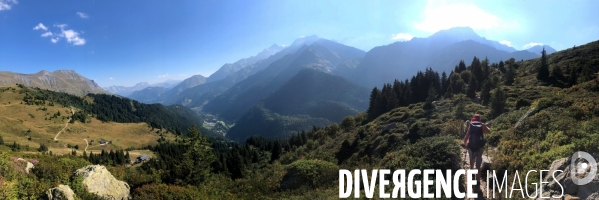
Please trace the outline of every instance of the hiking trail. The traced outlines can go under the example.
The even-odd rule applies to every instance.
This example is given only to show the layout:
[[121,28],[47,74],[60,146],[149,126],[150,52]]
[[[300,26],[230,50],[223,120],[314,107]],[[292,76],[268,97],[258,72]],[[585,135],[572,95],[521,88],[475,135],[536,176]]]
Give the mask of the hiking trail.
[[86,144],[86,146],[84,150],[84,152],[86,152],[89,145],[89,141],[88,143],[87,139],[82,139],[85,140]]
[[[473,189],[473,192],[477,193],[479,197],[475,198],[463,198],[466,199],[486,199],[487,187],[487,183],[485,178],[482,177],[486,176],[486,172],[480,172],[481,177],[480,180],[480,185],[475,185]],[[469,158],[468,151],[467,147],[462,146],[461,151],[461,156],[463,160],[461,165],[463,169],[470,169],[470,163]],[[497,151],[497,148],[486,148],[482,156],[483,163],[480,168],[484,168],[485,165],[490,165],[492,162],[492,157],[490,157],[489,152],[492,152]],[[464,182],[463,185],[466,186],[466,182]]]
[[[67,122],[66,122],[64,127],[58,132],[54,138],[54,141],[57,141],[57,138],[61,133],[62,132],[68,127],[69,121],[68,119]],[[74,111],[72,107],[71,106],[71,111],[72,115],[74,115]]]

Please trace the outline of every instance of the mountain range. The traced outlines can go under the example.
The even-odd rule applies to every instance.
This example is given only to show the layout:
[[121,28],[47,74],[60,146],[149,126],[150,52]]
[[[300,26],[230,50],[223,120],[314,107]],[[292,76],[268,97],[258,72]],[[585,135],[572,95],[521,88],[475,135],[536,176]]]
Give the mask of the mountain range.
[[436,71],[449,73],[461,60],[469,62],[475,57],[484,58],[488,58],[490,62],[498,62],[501,60],[506,60],[513,57],[517,60],[528,59],[539,57],[541,55],[527,51],[516,51],[512,48],[501,44],[495,41],[491,41],[479,36],[470,27],[459,27],[440,31],[426,38],[413,38],[412,40],[404,42],[396,42],[389,45],[376,47],[366,53],[363,59],[350,75],[345,77],[368,87],[381,86],[383,83],[392,82],[396,79],[403,80],[409,78],[418,71],[423,71],[429,67]]
[[207,79],[208,82],[211,82],[223,79],[232,74],[247,66],[252,65],[259,61],[267,58],[282,50],[282,49],[286,47],[273,44],[273,45],[265,49],[256,55],[248,58],[243,58],[232,64],[228,63],[224,65],[211,75]]
[[9,86],[17,84],[21,84],[28,87],[34,87],[59,92],[63,92],[75,95],[85,95],[88,93],[107,93],[106,91],[93,81],[79,74],[72,70],[57,70],[53,72],[43,70],[34,74],[24,74],[5,71],[0,71],[0,86]]
[[[291,132],[304,130],[309,124],[322,126],[340,121],[342,117],[364,111],[366,103],[355,99],[367,99],[368,88],[379,87],[384,83],[408,79],[419,71],[429,69],[449,73],[462,60],[469,63],[475,56],[493,63],[512,58],[516,60],[526,60],[539,57],[543,47],[550,54],[556,51],[549,46],[535,46],[529,49],[519,51],[513,48],[480,36],[468,27],[457,27],[438,32],[426,38],[414,38],[410,41],[398,42],[374,48],[367,52],[313,35],[299,38],[288,46],[273,45],[253,56],[226,64],[209,77],[196,75],[174,85],[175,81],[158,85],[151,85],[147,83],[140,83],[132,87],[111,86],[105,89],[110,92],[146,103],[159,103],[167,105],[178,104],[215,115],[228,122],[237,122],[235,126],[228,131],[231,137],[242,142],[246,137],[257,134],[273,138],[284,138]],[[260,130],[255,127],[266,127],[273,129]],[[266,126],[252,126],[252,124],[262,124]]]
[[122,86],[110,86],[103,88],[107,91],[111,93],[126,97],[127,96],[131,95],[133,92],[137,91],[142,90],[148,87],[161,87],[169,89],[174,87],[178,85],[178,84],[182,82],[178,80],[166,80],[168,81],[152,84],[150,84],[146,82],[142,82],[138,83],[135,85],[130,87]]

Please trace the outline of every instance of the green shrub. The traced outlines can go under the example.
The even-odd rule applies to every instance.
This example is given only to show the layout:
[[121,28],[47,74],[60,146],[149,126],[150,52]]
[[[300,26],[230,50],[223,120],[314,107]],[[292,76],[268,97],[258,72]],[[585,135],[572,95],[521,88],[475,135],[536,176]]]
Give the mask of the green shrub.
[[287,166],[287,173],[284,177],[281,183],[281,188],[286,189],[293,189],[298,188],[303,185],[308,185],[314,188],[322,187],[333,182],[338,177],[338,173],[339,167],[336,165],[330,162],[319,160],[299,160]]

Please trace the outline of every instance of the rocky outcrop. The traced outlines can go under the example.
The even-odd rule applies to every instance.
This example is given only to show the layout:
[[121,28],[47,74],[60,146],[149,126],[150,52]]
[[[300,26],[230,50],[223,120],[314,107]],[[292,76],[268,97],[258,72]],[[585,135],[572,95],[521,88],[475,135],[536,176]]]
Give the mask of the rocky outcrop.
[[[19,158],[13,157],[13,161],[16,165],[17,163],[17,167],[19,170],[20,171],[27,173],[27,174],[31,172],[31,169],[35,168],[33,163],[22,158]],[[19,163],[23,163],[24,164],[19,164]],[[36,160],[35,162],[37,162]]]
[[[543,196],[556,196],[561,194],[561,187],[563,187],[563,196],[572,199],[579,199],[584,200],[599,199],[599,174],[596,174],[592,181],[584,185],[576,185],[572,179],[571,168],[570,167],[571,162],[571,158],[562,158],[553,162],[550,167],[550,172],[545,176],[544,181],[549,181],[548,187],[544,187]],[[554,180],[551,176],[555,170],[560,170],[564,171],[560,173],[556,173],[556,176]],[[580,158],[575,164],[577,165],[581,163]],[[576,176],[580,178],[585,177],[577,174]],[[597,156],[595,156],[594,159],[599,160]],[[587,169],[587,173],[590,171],[590,167]]]
[[104,166],[98,165],[90,165],[83,168],[79,169],[75,172],[75,176],[79,176],[83,178],[82,183],[87,192],[94,193],[100,196],[105,198],[110,199],[122,200],[130,198],[130,189],[129,185],[125,182],[117,180]]
[[74,200],[74,193],[72,189],[67,185],[62,185],[62,184],[57,187],[49,189],[46,193],[47,197],[48,200]]

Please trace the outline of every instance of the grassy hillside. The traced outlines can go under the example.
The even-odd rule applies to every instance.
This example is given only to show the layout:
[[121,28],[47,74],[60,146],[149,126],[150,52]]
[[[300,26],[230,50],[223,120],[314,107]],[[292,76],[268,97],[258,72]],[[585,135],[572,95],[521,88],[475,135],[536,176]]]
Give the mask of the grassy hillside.
[[[26,88],[12,87],[0,87],[0,135],[3,138],[5,145],[11,146],[15,142],[21,146],[21,151],[37,152],[41,144],[45,145],[55,154],[69,154],[73,148],[80,154],[86,149],[86,139],[90,144],[86,151],[98,153],[103,149],[107,151],[111,150],[124,149],[132,147],[137,148],[144,146],[156,144],[161,135],[168,139],[174,139],[174,135],[165,130],[154,129],[144,122],[132,123],[103,122],[92,117],[88,117],[85,122],[77,121],[70,123],[73,113],[83,111],[75,107],[66,107],[60,104],[56,103],[52,106],[46,105],[27,105],[22,102],[25,93],[19,93]],[[111,144],[100,146],[99,140],[113,141]],[[92,101],[88,97],[87,100]]]

